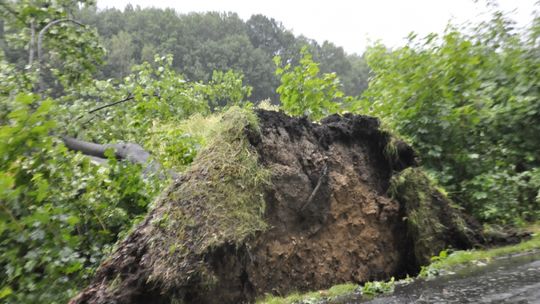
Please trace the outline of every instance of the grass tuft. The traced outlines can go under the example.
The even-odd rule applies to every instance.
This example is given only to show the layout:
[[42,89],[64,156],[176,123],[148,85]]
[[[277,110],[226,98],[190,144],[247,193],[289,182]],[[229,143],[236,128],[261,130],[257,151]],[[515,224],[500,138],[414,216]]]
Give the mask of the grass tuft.
[[284,304],[307,303],[315,303],[320,302],[324,300],[330,300],[336,297],[350,294],[356,291],[359,287],[359,285],[351,283],[342,284],[336,285],[326,290],[315,291],[306,293],[293,293],[285,297],[283,297],[268,295],[264,298],[257,301],[258,304]]
[[391,163],[394,162],[398,161],[399,157],[398,152],[398,142],[399,142],[398,138],[388,133],[390,137],[383,150],[383,154],[387,160],[391,162]]
[[270,171],[259,166],[257,153],[250,145],[246,135],[246,129],[251,129],[250,133],[258,132],[258,123],[256,115],[250,110],[232,106],[227,112],[206,118],[194,117],[181,128],[203,137],[204,146],[197,154],[193,162],[186,170],[181,179],[165,192],[153,213],[151,245],[148,264],[151,269],[150,280],[172,289],[184,285],[190,280],[197,280],[198,284],[211,286],[216,283],[216,277],[203,261],[199,257],[224,244],[240,245],[245,239],[258,232],[266,229],[267,225],[263,218],[265,207],[263,196],[264,190],[270,179]]

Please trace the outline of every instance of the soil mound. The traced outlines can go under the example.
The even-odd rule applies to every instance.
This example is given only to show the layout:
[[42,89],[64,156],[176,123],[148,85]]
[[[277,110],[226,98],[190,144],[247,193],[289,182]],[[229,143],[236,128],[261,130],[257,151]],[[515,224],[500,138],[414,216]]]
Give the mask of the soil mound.
[[117,250],[102,264],[90,285],[74,299],[72,303],[229,303],[250,302],[266,293],[283,295],[289,292],[322,289],[340,283],[387,279],[415,273],[432,256],[447,247],[462,249],[475,246],[479,236],[476,229],[461,215],[418,168],[414,150],[380,129],[377,118],[353,115],[330,116],[315,124],[304,118],[293,118],[277,112],[259,111],[254,113],[233,109],[222,118],[223,127],[197,158],[191,168],[163,194],[145,220],[119,245]]

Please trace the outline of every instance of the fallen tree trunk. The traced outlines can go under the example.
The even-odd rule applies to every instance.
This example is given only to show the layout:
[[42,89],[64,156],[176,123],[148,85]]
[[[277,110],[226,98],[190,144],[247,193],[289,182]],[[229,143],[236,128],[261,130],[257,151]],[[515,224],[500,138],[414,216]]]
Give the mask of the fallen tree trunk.
[[[84,141],[68,136],[63,136],[62,139],[67,148],[74,151],[80,152],[85,155],[92,157],[92,160],[100,164],[105,164],[107,159],[106,152],[108,149],[112,149],[117,159],[129,161],[134,164],[139,164],[144,167],[143,174],[157,174],[163,178],[165,173],[161,165],[156,161],[151,159],[151,154],[139,145],[135,143],[102,144]],[[168,173],[174,177],[179,175],[173,172]]]
[[144,221],[119,245],[117,250],[100,266],[92,282],[70,303],[233,303],[248,302],[267,293],[282,295],[290,292],[322,289],[338,283],[387,279],[416,273],[429,257],[448,247],[469,248],[478,243],[480,234],[427,179],[417,165],[414,151],[406,144],[392,139],[391,135],[381,130],[377,119],[364,116],[330,116],[317,125],[301,118],[292,118],[277,112],[260,111],[255,114],[233,108],[224,116],[218,133],[199,154],[190,168],[162,195]]

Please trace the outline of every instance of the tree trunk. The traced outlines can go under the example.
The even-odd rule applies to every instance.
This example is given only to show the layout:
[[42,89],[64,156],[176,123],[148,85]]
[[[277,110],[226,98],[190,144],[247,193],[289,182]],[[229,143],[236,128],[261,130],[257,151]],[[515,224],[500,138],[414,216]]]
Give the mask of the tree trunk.
[[[151,154],[145,150],[139,145],[135,143],[102,144],[100,144],[84,141],[68,136],[64,136],[62,139],[67,148],[71,150],[80,152],[85,155],[92,157],[93,160],[98,163],[105,163],[107,157],[105,153],[107,149],[112,149],[117,159],[126,160],[134,164],[138,164],[142,165],[144,169],[143,172],[144,175],[153,174],[158,174],[161,178],[165,178],[165,173],[161,165],[156,161],[151,159]],[[172,176],[177,178],[178,174],[174,172],[168,172]]]

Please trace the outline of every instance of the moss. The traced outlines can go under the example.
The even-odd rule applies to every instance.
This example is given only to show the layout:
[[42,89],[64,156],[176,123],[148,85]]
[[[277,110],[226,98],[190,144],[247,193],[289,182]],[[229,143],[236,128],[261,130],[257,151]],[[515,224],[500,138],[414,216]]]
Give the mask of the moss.
[[386,132],[386,133],[389,138],[383,150],[383,153],[385,157],[389,162],[393,163],[399,160],[398,145],[399,139],[388,132]]
[[403,207],[406,215],[408,235],[413,241],[415,258],[419,265],[427,265],[430,261],[430,257],[435,255],[448,246],[447,240],[453,238],[449,236],[450,232],[460,234],[460,237],[466,239],[468,234],[467,225],[455,208],[452,207],[452,203],[438,188],[432,180],[419,168],[408,168],[392,178],[389,193],[392,197],[399,201]]
[[[251,111],[233,106],[216,121],[215,116],[208,119],[213,122],[206,131],[201,129],[204,124],[200,118],[195,119],[200,134],[205,134],[205,147],[200,151],[192,164],[181,178],[168,190],[153,214],[152,226],[153,230],[148,263],[151,269],[150,280],[172,288],[186,283],[185,280],[196,280],[200,286],[214,285],[216,279],[211,270],[196,257],[225,244],[241,244],[245,239],[258,232],[266,229],[267,225],[263,218],[265,207],[263,196],[264,187],[269,183],[270,172],[258,165],[258,155],[250,145],[246,136],[247,127],[253,132],[258,132],[257,116]],[[189,276],[186,272],[194,274]]]

